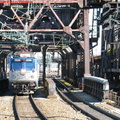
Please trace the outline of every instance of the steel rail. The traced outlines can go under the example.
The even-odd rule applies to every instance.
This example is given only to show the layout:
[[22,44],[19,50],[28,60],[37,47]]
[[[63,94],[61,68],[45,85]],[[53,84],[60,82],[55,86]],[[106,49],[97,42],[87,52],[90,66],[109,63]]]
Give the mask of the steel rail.
[[[34,110],[40,119],[41,120],[48,120],[46,116],[39,110],[33,99],[32,95],[29,95],[29,100]],[[17,95],[14,95],[13,104],[13,110],[14,112],[15,120],[21,120],[20,116],[19,115],[17,104]]]
[[33,95],[29,95],[29,99],[32,106],[37,114],[41,120],[48,120],[46,116],[40,111],[36,105],[32,96]]
[[57,91],[60,96],[68,103],[72,106],[79,111],[82,111],[80,112],[87,116],[94,120],[99,120],[99,119],[85,111],[76,105],[67,97],[57,88]]
[[17,101],[16,103],[17,98],[16,97],[18,96],[14,95],[13,102],[13,110],[14,112],[15,120],[20,120],[20,115],[19,117],[17,106]]
[[[75,97],[77,98],[75,99],[77,99],[90,107],[103,114],[104,114],[109,117],[115,120],[119,120],[120,118],[112,114],[107,112],[104,110],[102,110],[102,109],[95,106],[84,100],[80,98],[76,95],[71,92],[65,85],[58,80],[57,80],[60,84],[64,86],[64,90],[65,89],[71,94]],[[85,114],[93,119],[97,120],[99,119],[94,116],[90,115],[91,114],[83,110],[79,107],[77,106],[68,98],[58,89],[57,90],[61,97],[62,96],[67,102],[68,100],[68,104],[69,103],[75,107],[76,109],[81,110],[81,112]]]

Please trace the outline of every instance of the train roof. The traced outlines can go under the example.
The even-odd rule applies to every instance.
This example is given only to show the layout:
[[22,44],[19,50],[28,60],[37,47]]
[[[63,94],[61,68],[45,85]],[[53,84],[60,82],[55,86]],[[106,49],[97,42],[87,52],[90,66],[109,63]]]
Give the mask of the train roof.
[[13,57],[17,57],[17,56],[25,58],[34,57],[35,57],[35,54],[33,52],[25,51],[22,52],[20,51],[16,52],[15,52]]

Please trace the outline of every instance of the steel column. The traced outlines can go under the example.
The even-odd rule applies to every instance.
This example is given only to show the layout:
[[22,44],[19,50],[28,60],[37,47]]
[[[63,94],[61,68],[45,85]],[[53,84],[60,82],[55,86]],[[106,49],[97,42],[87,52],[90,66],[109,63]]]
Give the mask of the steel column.
[[89,18],[88,9],[85,9],[84,12],[84,52],[85,60],[85,64],[84,68],[85,66],[85,71],[84,76],[86,76],[90,75],[90,58],[89,45],[89,22],[88,18],[89,20],[88,16]]
[[45,45],[45,47],[44,45],[42,49],[43,51],[42,50],[43,55],[43,84],[45,85],[46,72],[46,55],[47,45]]

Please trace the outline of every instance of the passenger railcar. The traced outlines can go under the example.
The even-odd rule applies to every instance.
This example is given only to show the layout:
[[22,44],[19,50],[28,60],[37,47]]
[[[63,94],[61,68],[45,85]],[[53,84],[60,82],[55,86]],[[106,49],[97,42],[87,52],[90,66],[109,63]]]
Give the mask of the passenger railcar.
[[39,72],[39,65],[37,61],[38,60],[32,57],[25,57],[27,58],[21,57],[13,57],[15,58],[11,58],[9,62],[10,66],[9,77],[9,87],[11,91],[12,89],[13,93],[20,94],[30,94],[34,93],[34,91],[38,88]]

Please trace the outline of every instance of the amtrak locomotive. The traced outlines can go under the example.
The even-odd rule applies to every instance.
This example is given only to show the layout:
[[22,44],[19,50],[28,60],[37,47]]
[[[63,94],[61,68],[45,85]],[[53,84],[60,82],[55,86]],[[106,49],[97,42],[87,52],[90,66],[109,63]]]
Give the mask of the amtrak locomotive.
[[28,54],[23,54],[23,56],[13,56],[13,58],[10,58],[9,63],[9,69],[10,67],[9,74],[9,86],[10,90],[14,91],[13,92],[13,93],[20,94],[33,94],[36,89],[38,88],[39,72],[39,65],[36,58],[32,57],[25,56]]

